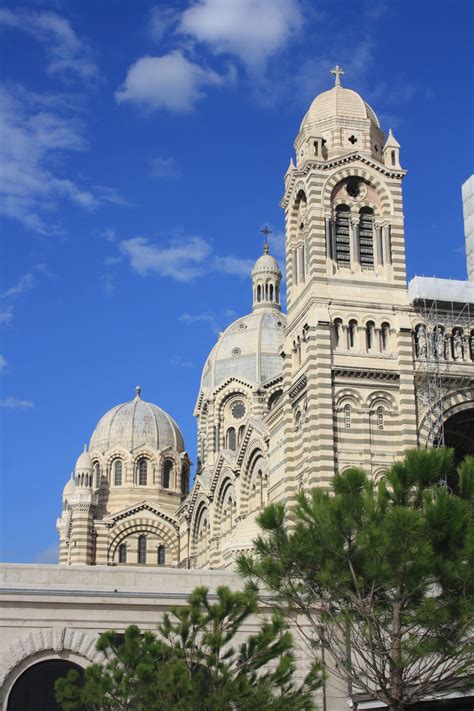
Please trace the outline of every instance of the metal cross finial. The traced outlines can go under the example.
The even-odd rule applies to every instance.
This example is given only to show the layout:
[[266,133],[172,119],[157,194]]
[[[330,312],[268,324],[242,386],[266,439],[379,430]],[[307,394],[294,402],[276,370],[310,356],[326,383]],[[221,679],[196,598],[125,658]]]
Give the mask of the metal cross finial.
[[345,74],[345,73],[342,69],[337,63],[336,66],[329,72],[335,76],[335,86],[340,86],[341,84],[340,80],[340,76]]
[[264,252],[266,255],[269,251],[268,242],[268,236],[273,233],[272,232],[266,224],[260,231],[264,236],[265,240],[264,245]]

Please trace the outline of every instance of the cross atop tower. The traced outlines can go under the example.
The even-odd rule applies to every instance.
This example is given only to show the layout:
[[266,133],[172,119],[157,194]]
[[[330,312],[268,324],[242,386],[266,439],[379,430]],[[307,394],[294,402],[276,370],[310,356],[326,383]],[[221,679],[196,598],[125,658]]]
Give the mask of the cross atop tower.
[[340,76],[346,74],[338,64],[333,68],[329,72],[335,76],[335,86],[340,86],[341,84],[340,80]]
[[272,230],[269,229],[268,225],[265,225],[260,231],[264,236],[265,241],[264,242],[264,252],[266,255],[269,251],[268,241],[268,237],[271,233],[272,235]]

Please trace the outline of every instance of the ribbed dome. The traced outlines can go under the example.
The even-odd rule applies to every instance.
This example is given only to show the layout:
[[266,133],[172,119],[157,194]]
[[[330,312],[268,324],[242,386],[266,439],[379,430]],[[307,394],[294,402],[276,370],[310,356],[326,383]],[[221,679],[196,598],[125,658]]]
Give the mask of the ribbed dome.
[[[259,385],[281,373],[283,364],[280,354],[284,341],[285,316],[276,309],[256,311],[239,319],[230,325],[221,336],[205,363],[201,383],[202,391],[211,392],[222,383],[232,377],[240,378],[252,384]],[[263,255],[260,259],[268,257],[273,260],[269,255]]]
[[378,118],[373,110],[362,98],[358,93],[350,89],[337,85],[331,89],[320,94],[313,101],[300,126],[300,130],[307,126],[315,124],[319,124],[336,117],[346,119],[365,120],[370,119],[380,129],[380,124]]
[[277,261],[272,255],[268,253],[263,253],[257,260],[252,271],[252,275],[262,272],[266,273],[279,274],[281,277],[281,272]]
[[75,493],[75,483],[74,479],[70,478],[66,484],[63,490],[63,497],[66,497],[71,495]]
[[146,444],[156,449],[163,449],[170,446],[179,452],[184,451],[184,441],[176,422],[164,411],[156,405],[143,401],[139,395],[139,389],[137,389],[137,397],[130,401],[113,408],[102,417],[95,429],[90,441],[89,449],[103,452],[118,446],[128,450]]

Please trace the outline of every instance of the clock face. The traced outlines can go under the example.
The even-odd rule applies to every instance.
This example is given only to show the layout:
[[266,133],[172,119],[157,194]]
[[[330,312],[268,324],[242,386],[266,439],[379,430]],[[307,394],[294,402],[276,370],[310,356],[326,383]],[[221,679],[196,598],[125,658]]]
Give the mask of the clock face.
[[244,402],[240,401],[236,401],[231,407],[231,411],[232,415],[235,419],[241,419],[245,416],[246,412],[246,408]]

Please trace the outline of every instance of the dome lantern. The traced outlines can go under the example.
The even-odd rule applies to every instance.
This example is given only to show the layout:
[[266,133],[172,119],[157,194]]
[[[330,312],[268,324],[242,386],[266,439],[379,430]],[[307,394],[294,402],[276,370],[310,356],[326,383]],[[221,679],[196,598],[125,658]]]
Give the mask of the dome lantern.
[[265,237],[263,255],[258,258],[252,271],[253,303],[253,310],[269,309],[281,311],[280,294],[282,275],[278,264],[275,258],[269,253],[268,236],[272,232],[266,225],[261,231]]

